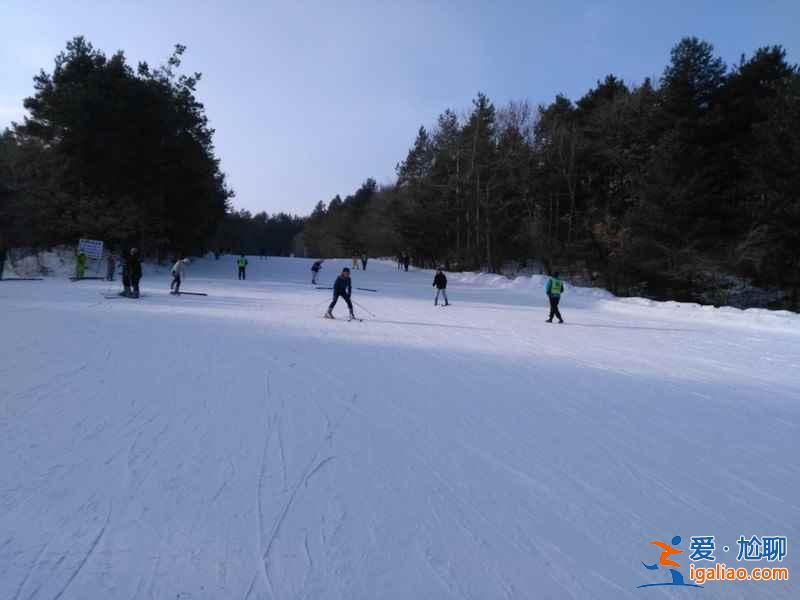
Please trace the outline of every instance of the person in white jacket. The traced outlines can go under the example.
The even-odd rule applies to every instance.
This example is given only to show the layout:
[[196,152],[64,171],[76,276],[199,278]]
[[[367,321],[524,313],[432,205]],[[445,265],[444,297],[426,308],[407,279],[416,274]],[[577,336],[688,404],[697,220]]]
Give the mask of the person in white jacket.
[[180,286],[182,281],[185,277],[186,269],[190,261],[187,258],[177,260],[171,270],[173,278],[170,286],[172,294],[180,294]]

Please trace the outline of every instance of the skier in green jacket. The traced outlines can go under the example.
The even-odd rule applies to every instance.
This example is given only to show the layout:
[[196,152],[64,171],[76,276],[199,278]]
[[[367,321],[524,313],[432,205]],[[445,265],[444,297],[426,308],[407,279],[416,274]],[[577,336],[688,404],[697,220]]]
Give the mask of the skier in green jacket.
[[549,299],[550,307],[550,314],[547,322],[551,324],[554,316],[558,318],[559,324],[564,322],[560,313],[558,306],[561,294],[564,292],[564,284],[559,276],[559,272],[555,272],[549,279],[546,285],[546,292]]
[[85,275],[85,271],[87,262],[87,257],[84,252],[79,252],[77,256],[76,265],[76,279],[83,279]]

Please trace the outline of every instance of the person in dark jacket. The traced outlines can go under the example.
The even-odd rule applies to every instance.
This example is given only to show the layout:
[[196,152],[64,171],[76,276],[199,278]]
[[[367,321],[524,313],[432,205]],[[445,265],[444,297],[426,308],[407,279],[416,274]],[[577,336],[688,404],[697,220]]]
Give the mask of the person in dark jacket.
[[[139,283],[142,277],[142,266],[137,248],[131,248],[130,252],[125,258],[125,269],[127,276],[129,286],[123,294],[135,298],[139,298],[140,293],[139,288]],[[123,285],[125,282],[125,271],[123,274]]]
[[3,277],[4,265],[6,260],[6,256],[7,252],[5,248],[2,244],[2,242],[0,239],[0,281]]
[[121,256],[122,273],[121,274],[123,287],[123,291],[119,294],[122,296],[130,296],[130,280],[129,265],[125,251],[122,251]]
[[317,285],[317,278],[321,269],[322,264],[323,260],[319,260],[314,262],[311,268],[312,274],[312,284]]
[[363,270],[365,271],[367,267],[368,257],[366,253],[362,253],[361,257],[362,269]]
[[559,272],[555,272],[548,281],[546,285],[546,292],[549,299],[550,307],[550,315],[546,322],[551,323],[554,316],[558,318],[559,323],[564,323],[558,307],[560,297],[564,290],[564,285],[559,276]]
[[432,286],[436,288],[435,305],[438,305],[439,296],[442,295],[444,302],[444,306],[449,306],[449,303],[446,292],[447,283],[447,279],[443,272],[441,268],[439,268],[434,278]]
[[326,318],[334,318],[332,311],[340,296],[344,299],[349,309],[350,318],[355,318],[351,301],[352,283],[350,276],[350,269],[345,267],[335,281],[333,288],[333,299],[329,306],[328,310],[325,315]]
[[113,253],[109,253],[107,258],[106,271],[106,281],[114,281],[114,275],[116,271],[116,259]]
[[405,254],[403,257],[403,264],[405,272],[408,272],[410,263],[411,261],[409,254]]

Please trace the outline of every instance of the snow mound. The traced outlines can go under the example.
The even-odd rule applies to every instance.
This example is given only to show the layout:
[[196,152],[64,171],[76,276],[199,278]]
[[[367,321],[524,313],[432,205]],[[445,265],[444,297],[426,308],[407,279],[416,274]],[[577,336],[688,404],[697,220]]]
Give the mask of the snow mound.
[[[639,310],[637,314],[642,315],[646,312],[658,311],[659,316],[681,320],[693,320],[702,319],[722,325],[769,330],[800,335],[800,314],[785,310],[772,310],[759,308],[741,309],[728,306],[718,307],[693,303],[670,301],[659,301],[638,297],[618,297],[605,289],[574,286],[567,284],[565,288],[564,304],[568,307],[575,297],[577,302],[581,306],[586,301],[598,302],[600,308],[621,313],[630,313],[636,309],[646,309],[646,311]],[[449,279],[454,283],[472,285],[539,295],[543,294],[548,279],[547,275],[534,275],[511,278],[501,275],[478,272],[448,273]]]

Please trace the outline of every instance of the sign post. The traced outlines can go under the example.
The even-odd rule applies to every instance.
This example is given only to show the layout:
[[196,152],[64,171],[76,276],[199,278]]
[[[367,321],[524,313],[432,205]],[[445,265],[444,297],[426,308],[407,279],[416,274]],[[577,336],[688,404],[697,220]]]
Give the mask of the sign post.
[[101,260],[103,256],[103,249],[104,245],[103,241],[86,239],[80,239],[78,246],[78,253],[84,253],[88,258],[92,258],[97,260]]
[[[99,240],[84,239],[80,239],[78,245],[78,255],[83,254],[88,259],[93,259],[97,261],[96,263],[95,275],[98,275],[103,257],[104,242]],[[86,277],[80,273],[76,273],[76,279],[85,279]],[[94,279],[98,279],[101,277],[91,277]]]

